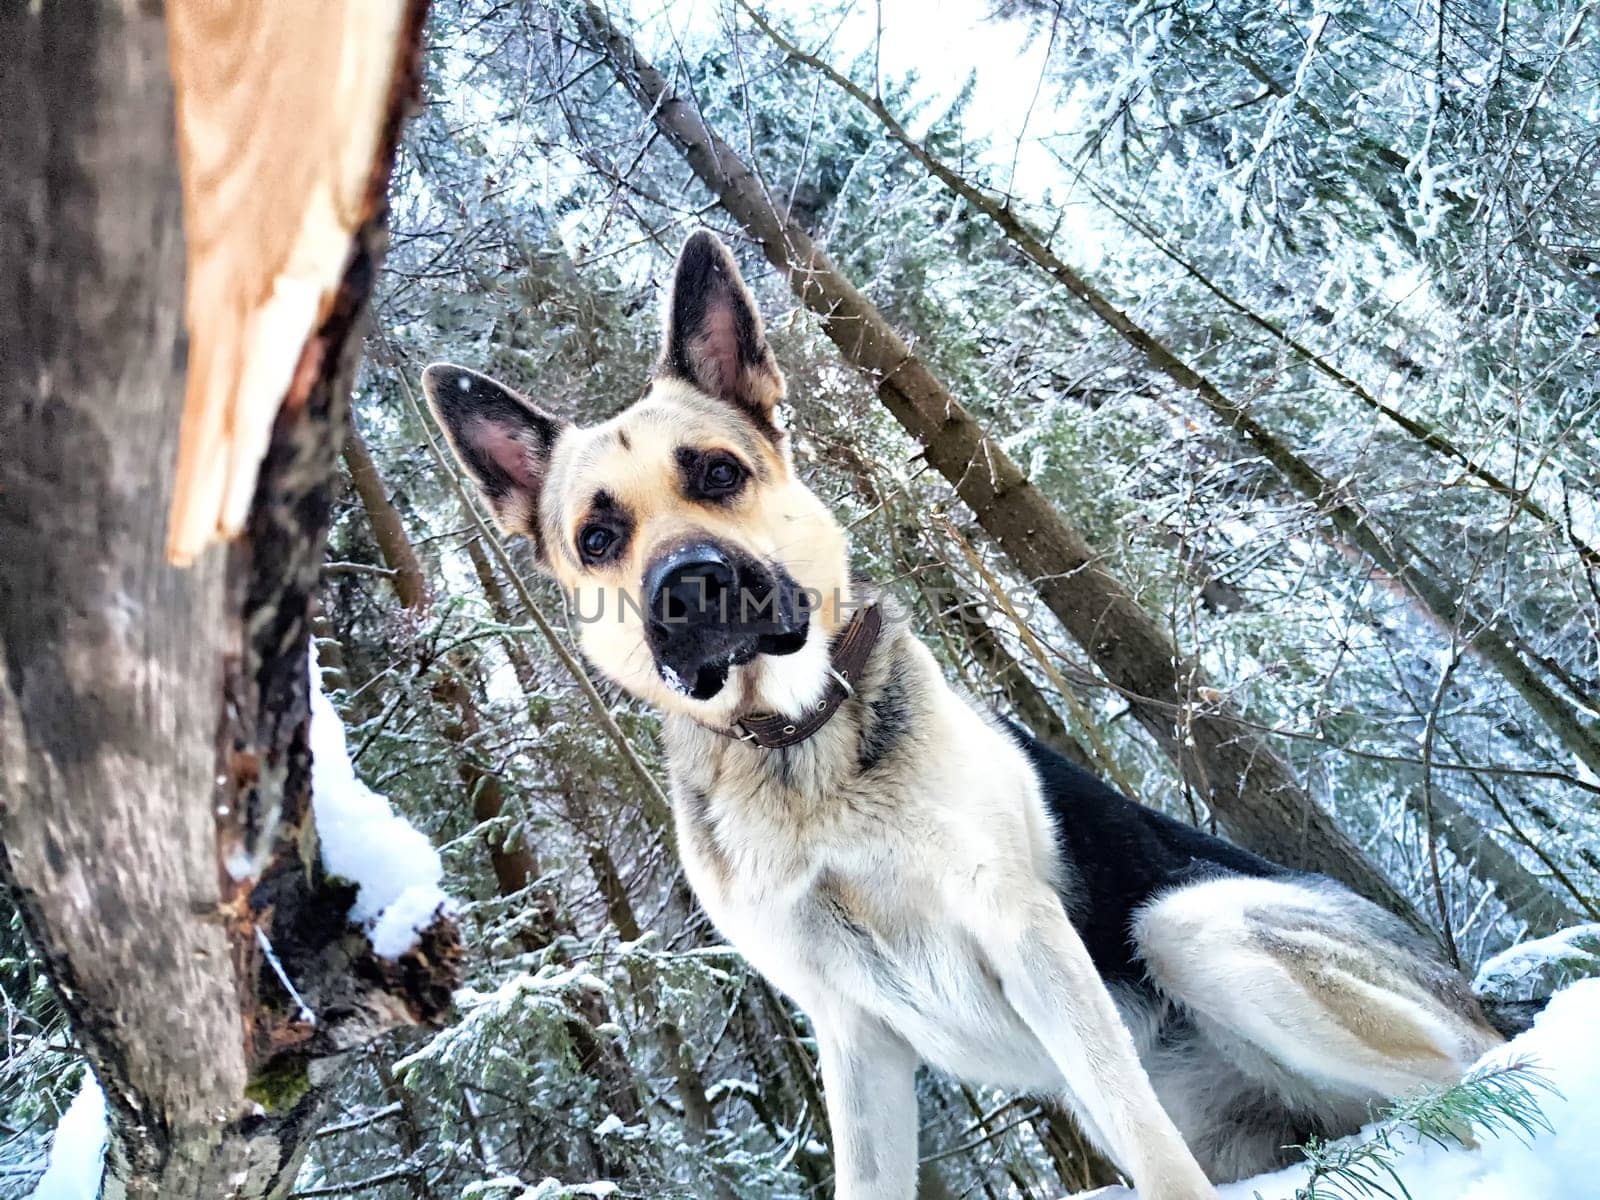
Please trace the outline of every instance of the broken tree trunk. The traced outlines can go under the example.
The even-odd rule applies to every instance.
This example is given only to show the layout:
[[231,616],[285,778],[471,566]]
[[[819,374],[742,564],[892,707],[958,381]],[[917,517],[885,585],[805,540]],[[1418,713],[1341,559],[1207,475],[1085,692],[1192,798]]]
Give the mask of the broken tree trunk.
[[1408,902],[1300,785],[1263,735],[1225,701],[1201,699],[1208,694],[1197,663],[1180,655],[1159,623],[1143,610],[1126,586],[1103,567],[1101,556],[1038,489],[798,224],[780,213],[753,171],[596,5],[586,4],[575,12],[579,37],[599,54],[704,184],[789,279],[797,298],[817,315],[844,358],[873,381],[885,406],[923,447],[926,460],[948,479],[982,525],[1115,688],[1126,696],[1137,718],[1181,768],[1230,835],[1244,845],[1290,866],[1322,871],[1420,925]]
[[[331,250],[333,283],[289,356],[292,371],[274,400],[239,539],[180,570],[167,564],[165,536],[190,348],[203,331],[184,327],[188,216],[180,176],[167,20],[158,5],[9,5],[0,11],[0,36],[11,50],[0,80],[0,235],[8,268],[0,277],[0,543],[0,801],[0,869],[107,1098],[109,1139],[103,1194],[112,1198],[270,1200],[289,1191],[319,1107],[319,1084],[348,1051],[394,1025],[434,1020],[448,1005],[459,947],[453,926],[440,919],[400,961],[380,960],[346,919],[353,892],[321,875],[311,814],[307,730],[309,602],[319,569],[333,469],[365,303],[382,244],[384,183],[414,70],[422,4],[396,0],[389,38],[358,51],[381,59],[384,109],[349,238]],[[318,39],[317,12],[283,10],[301,23],[283,39]],[[267,136],[270,108],[233,133]],[[214,226],[217,238],[255,239],[258,229]],[[204,28],[210,40],[245,31],[221,20]],[[234,182],[268,192],[281,181],[266,174]],[[272,945],[283,977],[261,950]]]

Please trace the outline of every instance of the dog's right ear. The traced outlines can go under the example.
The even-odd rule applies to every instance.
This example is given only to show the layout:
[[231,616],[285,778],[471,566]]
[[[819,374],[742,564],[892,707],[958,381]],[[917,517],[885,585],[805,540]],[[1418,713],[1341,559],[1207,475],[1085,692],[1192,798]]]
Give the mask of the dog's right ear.
[[427,367],[421,378],[429,405],[446,434],[459,462],[476,484],[499,526],[507,533],[529,536],[542,560],[543,551],[538,520],[539,497],[553,450],[562,433],[571,428],[570,423],[544,412],[512,390],[482,374],[452,364],[440,363]]
[[785,382],[767,341],[755,302],[744,282],[731,252],[715,234],[703,229],[691,234],[680,253],[666,310],[666,323],[658,374],[682,379],[709,395],[738,407],[767,430],[775,430],[774,409],[785,395]]

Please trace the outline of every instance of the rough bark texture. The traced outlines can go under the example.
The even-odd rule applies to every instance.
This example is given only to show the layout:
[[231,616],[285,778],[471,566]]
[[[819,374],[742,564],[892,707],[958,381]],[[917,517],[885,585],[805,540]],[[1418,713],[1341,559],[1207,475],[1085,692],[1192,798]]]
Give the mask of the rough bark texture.
[[[210,799],[224,662],[233,633],[221,624],[226,556],[212,553],[187,574],[164,566],[159,524],[170,495],[165,473],[184,388],[180,193],[162,21],[101,6],[98,12],[7,5],[0,26],[11,60],[0,78],[5,172],[1,175],[0,374],[0,474],[0,633],[6,653],[0,724],[4,739],[5,868],[96,1069],[123,1081],[107,1098],[128,1119],[144,1096],[172,1096],[159,1120],[173,1128],[207,1123],[214,1096],[242,1094],[247,1072],[229,930],[221,920],[196,921],[194,913],[219,914],[222,896]],[[127,988],[127,981],[158,972],[161,988]],[[145,1035],[166,1027],[165,1045]]]
[[[0,14],[9,63],[0,78],[0,255],[9,267],[0,277],[0,527],[0,750],[0,868],[108,1099],[111,1126],[104,1195],[170,1200],[280,1197],[290,1186],[319,1104],[312,1073],[384,1028],[434,1017],[448,1004],[457,947],[453,928],[441,923],[401,962],[380,962],[346,920],[351,892],[328,886],[316,870],[306,741],[308,605],[327,523],[327,489],[381,232],[382,189],[402,106],[397,91],[376,195],[334,301],[303,353],[271,439],[244,538],[180,571],[164,563],[164,531],[185,381],[183,224],[164,23],[159,9],[112,5],[7,5]],[[269,940],[317,1021],[308,1023],[259,952],[258,934]],[[413,53],[422,9],[415,5],[407,36]]]
[[787,275],[798,298],[817,315],[846,360],[875,382],[883,404],[924,447],[924,458],[947,478],[983,526],[1108,679],[1127,696],[1137,718],[1181,768],[1230,835],[1244,845],[1288,865],[1325,872],[1416,922],[1409,905],[1296,780],[1259,731],[1244,723],[1230,705],[1199,699],[1203,680],[1195,663],[1180,656],[1164,630],[1102,565],[1099,554],[1039,490],[800,227],[777,211],[758,178],[688,100],[678,95],[598,7],[587,5],[577,14],[581,37],[599,53],[721,204],[761,246],[769,261]]

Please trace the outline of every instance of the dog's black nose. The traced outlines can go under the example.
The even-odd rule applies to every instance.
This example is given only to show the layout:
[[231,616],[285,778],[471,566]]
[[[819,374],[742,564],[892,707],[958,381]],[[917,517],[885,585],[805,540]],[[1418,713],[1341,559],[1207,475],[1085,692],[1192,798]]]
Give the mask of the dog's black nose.
[[649,570],[645,583],[652,622],[671,626],[726,625],[732,620],[737,578],[735,570],[722,550],[709,542],[683,547],[664,557]]

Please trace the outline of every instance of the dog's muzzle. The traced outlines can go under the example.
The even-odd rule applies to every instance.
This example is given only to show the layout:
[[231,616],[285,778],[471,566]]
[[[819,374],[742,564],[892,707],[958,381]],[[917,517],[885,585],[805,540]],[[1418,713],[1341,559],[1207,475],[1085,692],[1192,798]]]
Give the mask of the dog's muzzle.
[[670,687],[696,700],[709,700],[722,689],[732,668],[763,654],[790,654],[804,646],[811,608],[808,597],[782,567],[772,568],[741,551],[705,541],[679,546],[658,557],[645,571],[642,591],[648,602],[647,637],[660,674]]

